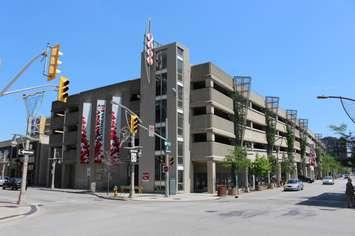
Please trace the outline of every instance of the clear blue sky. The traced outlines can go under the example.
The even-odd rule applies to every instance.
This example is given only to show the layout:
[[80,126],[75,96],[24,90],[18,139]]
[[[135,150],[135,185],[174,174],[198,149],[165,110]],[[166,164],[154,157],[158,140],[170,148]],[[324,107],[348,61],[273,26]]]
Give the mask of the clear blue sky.
[[[332,134],[327,125],[333,124],[346,123],[350,129],[355,131],[354,126],[343,112],[339,102],[335,100],[318,101],[315,97],[321,94],[355,97],[355,2],[351,0],[343,0],[253,1],[121,1],[107,0],[95,1],[85,0],[17,1],[2,1],[0,9],[0,59],[0,88],[6,83],[30,57],[37,53],[49,42],[58,42],[62,44],[64,55],[61,69],[63,73],[71,78],[71,94],[97,87],[135,78],[140,75],[140,62],[139,55],[141,50],[145,23],[148,17],[152,18],[155,39],[161,43],[178,41],[190,48],[191,60],[193,64],[212,61],[231,75],[249,75],[253,78],[252,89],[261,94],[280,97],[280,104],[283,108],[297,109],[300,118],[309,118],[310,128],[315,132],[327,135]],[[25,125],[25,109],[20,95],[0,98],[1,113],[0,120],[0,140],[10,138],[10,133],[23,133]],[[41,75],[41,64],[37,63],[15,84],[14,89],[47,83]],[[50,102],[57,96],[53,93],[48,93],[41,110],[44,115],[50,115]]]

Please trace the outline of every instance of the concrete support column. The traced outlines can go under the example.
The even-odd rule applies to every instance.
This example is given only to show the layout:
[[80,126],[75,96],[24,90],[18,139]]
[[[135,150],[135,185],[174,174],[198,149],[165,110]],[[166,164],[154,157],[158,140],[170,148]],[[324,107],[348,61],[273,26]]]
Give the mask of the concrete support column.
[[208,189],[208,193],[214,194],[216,191],[216,165],[215,161],[207,161],[207,179]]
[[214,133],[210,132],[207,132],[207,141],[210,142],[214,142],[215,141],[215,137]]
[[210,78],[209,78],[205,80],[206,82],[205,81],[206,85],[207,89],[209,87],[213,88],[214,87],[214,83],[212,79]]
[[214,114],[214,106],[211,104],[207,104],[206,109],[207,114]]

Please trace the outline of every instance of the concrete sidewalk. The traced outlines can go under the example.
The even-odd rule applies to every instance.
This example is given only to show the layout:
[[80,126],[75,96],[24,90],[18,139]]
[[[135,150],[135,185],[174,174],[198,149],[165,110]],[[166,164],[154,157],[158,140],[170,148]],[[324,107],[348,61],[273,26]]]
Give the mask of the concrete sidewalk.
[[104,192],[91,192],[87,190],[71,189],[59,189],[41,188],[37,188],[43,191],[62,192],[78,194],[90,194],[96,196],[100,198],[111,200],[115,200],[128,201],[126,200],[135,201],[196,201],[213,200],[217,200],[222,199],[215,194],[201,193],[179,193],[175,195],[171,195],[166,198],[164,194],[148,193],[136,193],[133,198],[129,198],[129,193],[119,193],[115,197],[111,191],[110,193]]
[[198,193],[184,193],[173,195],[169,195],[171,196],[167,197],[166,198],[164,194],[153,194],[155,193],[149,194],[150,193],[138,194],[138,193],[133,196],[133,198],[128,198],[129,194],[127,193],[120,193],[115,197],[112,193],[106,194],[108,193],[97,192],[96,193],[92,193],[96,196],[97,196],[101,198],[113,200],[120,200],[141,201],[155,201],[174,202],[178,201],[183,202],[197,201],[218,200],[222,198],[215,195],[216,194]]
[[35,213],[37,211],[37,207],[34,205],[22,204],[24,205],[17,205],[16,203],[12,202],[4,201],[0,201],[0,223],[3,221],[13,219],[24,217]]

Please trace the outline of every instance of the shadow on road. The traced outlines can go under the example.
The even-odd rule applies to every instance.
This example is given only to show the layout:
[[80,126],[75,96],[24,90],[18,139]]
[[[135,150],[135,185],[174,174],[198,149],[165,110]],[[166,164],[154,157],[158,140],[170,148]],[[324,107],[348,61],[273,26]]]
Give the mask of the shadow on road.
[[345,208],[345,194],[343,193],[325,193],[309,198],[307,200],[297,203],[297,205],[302,205],[315,206],[324,207],[341,208]]

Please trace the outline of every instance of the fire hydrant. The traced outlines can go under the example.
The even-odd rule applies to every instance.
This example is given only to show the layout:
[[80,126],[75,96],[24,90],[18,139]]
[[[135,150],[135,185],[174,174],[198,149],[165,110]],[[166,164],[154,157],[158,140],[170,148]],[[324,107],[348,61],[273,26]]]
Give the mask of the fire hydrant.
[[115,198],[118,194],[118,187],[116,186],[115,187],[114,185],[113,194]]

